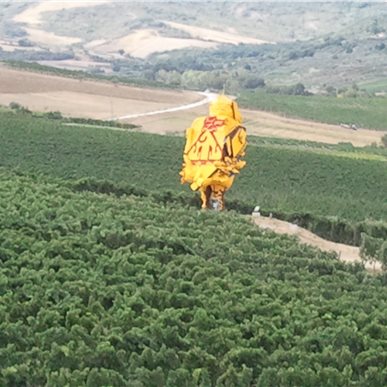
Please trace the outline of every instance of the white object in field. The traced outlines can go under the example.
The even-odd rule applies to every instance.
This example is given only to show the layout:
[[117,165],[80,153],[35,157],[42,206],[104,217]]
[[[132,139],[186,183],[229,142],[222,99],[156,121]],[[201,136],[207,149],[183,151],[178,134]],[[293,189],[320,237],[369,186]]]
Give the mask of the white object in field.
[[260,207],[258,206],[256,206],[253,211],[252,216],[255,217],[259,217],[260,215]]

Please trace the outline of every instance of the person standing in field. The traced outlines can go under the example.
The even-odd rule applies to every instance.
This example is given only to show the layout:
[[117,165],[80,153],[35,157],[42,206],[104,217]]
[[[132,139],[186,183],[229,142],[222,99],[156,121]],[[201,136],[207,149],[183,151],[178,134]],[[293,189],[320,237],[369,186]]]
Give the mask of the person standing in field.
[[197,118],[187,130],[182,169],[180,173],[182,183],[190,183],[190,189],[201,192],[202,208],[221,210],[225,209],[224,194],[232,185],[236,174],[245,166],[246,162],[239,159],[244,156],[247,143],[246,138],[246,130],[242,125],[242,118],[237,103],[224,95],[220,95],[210,104],[209,115]]

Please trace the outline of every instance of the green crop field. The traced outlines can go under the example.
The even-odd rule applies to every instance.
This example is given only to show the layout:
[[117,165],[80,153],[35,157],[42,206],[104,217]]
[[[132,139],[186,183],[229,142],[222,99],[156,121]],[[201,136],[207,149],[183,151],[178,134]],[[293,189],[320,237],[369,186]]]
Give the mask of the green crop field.
[[[171,190],[175,192],[189,192],[188,188],[180,184],[178,175],[182,159],[183,138],[145,134],[134,132],[120,132],[104,129],[63,126],[61,121],[30,117],[22,114],[1,113],[0,165],[46,174],[55,177],[71,179],[91,177],[134,186],[153,191],[160,190]],[[387,164],[383,153],[377,153],[378,159],[354,159],[352,153],[348,152],[349,157],[342,157],[335,148],[327,148],[326,153],[317,148],[317,152],[284,146],[271,145],[266,142],[260,146],[259,138],[253,138],[247,153],[247,164],[227,197],[249,203],[251,208],[258,204],[268,211],[309,212],[313,214],[335,216],[356,221],[367,219],[383,220],[387,218]],[[368,157],[372,157],[373,153],[364,153]]]
[[[252,136],[247,154],[247,165],[226,197],[229,208],[249,214],[256,205],[260,206],[264,214],[272,213],[278,218],[291,221],[308,228],[325,238],[338,242],[360,245],[362,231],[379,238],[387,237],[387,199],[385,193],[387,189],[387,151],[380,148],[355,148],[345,144],[338,146],[323,146],[312,143],[298,143],[290,141],[261,139]],[[158,194],[161,200],[173,196],[177,201],[198,206],[198,196],[180,183],[178,175],[182,160],[183,138],[174,136],[159,136],[130,131],[118,131],[78,126],[68,126],[67,122],[36,117],[26,114],[10,112],[0,114],[0,165],[23,172],[43,174],[52,178],[64,178],[70,181],[78,179],[90,179],[79,186],[85,189],[118,194],[143,191]]]
[[369,276],[361,266],[347,266],[332,256],[298,244],[294,240],[261,231],[237,214],[204,212],[175,205],[162,205],[151,199],[131,195],[119,197],[71,191],[65,181],[47,182],[41,177],[27,177],[0,167],[0,385],[5,386],[27,385],[114,386],[295,386],[381,386],[387,383],[386,315],[386,276]]
[[377,80],[364,82],[359,82],[359,87],[363,88],[369,92],[375,93],[376,92],[383,92],[387,93],[387,78]]
[[[184,138],[152,135],[129,130],[114,130],[19,112],[3,109],[0,116],[0,385],[139,386],[336,386],[345,385],[378,387],[387,384],[387,349],[385,337],[386,277],[384,273],[370,275],[361,265],[345,265],[334,256],[299,244],[295,240],[259,230],[245,216],[232,211],[217,213],[198,210],[198,195],[179,183]],[[272,211],[277,215],[301,217],[311,227],[321,228],[331,239],[358,244],[361,232],[387,240],[387,160],[387,151],[379,147],[355,148],[347,144],[331,145],[252,137],[247,152],[247,165],[227,196],[230,207],[245,213],[260,204],[264,213]]]
[[[383,143],[360,148],[348,143],[331,145],[313,142],[249,136],[245,159],[247,164],[226,196],[226,212],[200,210],[200,195],[179,182],[184,136],[145,134],[135,125],[81,118],[63,118],[60,112],[34,113],[14,102],[8,108],[0,105],[0,387],[351,387],[387,387],[387,98],[363,96],[387,89],[385,77],[387,10],[381,5],[361,2],[278,4],[266,2],[130,2],[111,2],[79,8],[34,6],[9,1],[0,6],[0,59],[15,59],[8,65],[77,78],[89,78],[130,84],[196,90],[219,90],[239,96],[242,107],[261,109],[292,117],[336,124],[356,124],[360,136],[366,128],[379,130]],[[130,44],[131,32],[162,42],[164,38],[207,39],[211,32],[197,30],[191,34],[168,21],[267,40],[269,44],[221,44],[211,49],[198,47],[155,53],[145,58],[136,58]],[[344,253],[324,252],[296,239],[259,228],[250,213],[258,205],[262,215],[289,221],[294,231],[304,227],[328,240],[358,247],[342,246]],[[90,59],[90,74],[47,67],[18,60],[71,63],[82,57]],[[38,35],[46,33],[79,39],[79,43],[39,47]],[[287,95],[303,85],[309,90],[358,96],[354,98]],[[366,271],[365,262],[382,264]],[[346,249],[356,262],[347,263]]]
[[242,92],[238,100],[242,106],[250,108],[255,108],[271,112],[279,113],[291,117],[300,118],[332,124],[355,124],[359,128],[366,128],[385,131],[387,132],[387,98],[377,97],[366,97],[344,98],[317,96],[300,96],[272,94],[264,92],[257,91],[255,92]]

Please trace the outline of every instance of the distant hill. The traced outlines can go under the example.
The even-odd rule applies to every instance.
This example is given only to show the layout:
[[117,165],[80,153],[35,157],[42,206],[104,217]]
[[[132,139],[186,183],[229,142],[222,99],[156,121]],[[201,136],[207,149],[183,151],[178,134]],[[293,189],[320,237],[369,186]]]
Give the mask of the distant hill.
[[387,7],[381,3],[343,2],[339,3],[215,2],[154,2],[135,3],[113,2],[107,0],[96,2],[77,2],[0,3],[0,59],[29,60],[70,69],[82,69],[96,73],[111,73],[159,81],[179,87],[220,89],[226,84],[231,91],[257,88],[264,82],[271,85],[289,85],[302,82],[311,90],[321,92],[330,87],[351,86],[354,82],[366,85],[371,83],[373,92],[386,92],[387,26]]

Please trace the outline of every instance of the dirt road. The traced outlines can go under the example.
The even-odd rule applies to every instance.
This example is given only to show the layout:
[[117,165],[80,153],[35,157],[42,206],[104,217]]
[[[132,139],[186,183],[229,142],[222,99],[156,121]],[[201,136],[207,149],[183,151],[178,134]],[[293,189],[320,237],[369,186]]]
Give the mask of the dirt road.
[[204,98],[197,102],[192,103],[183,105],[179,105],[171,108],[167,108],[150,112],[140,113],[131,114],[119,117],[114,117],[110,119],[114,121],[129,119],[140,118],[158,115],[163,115],[165,114],[178,112],[187,110],[191,110],[195,108],[200,107],[204,105],[207,105],[218,95],[210,92],[200,92],[197,94],[204,96]]
[[[358,247],[337,243],[326,240],[307,230],[294,224],[273,218],[271,218],[260,216],[253,216],[253,222],[261,228],[270,230],[276,233],[291,235],[297,237],[301,243],[316,247],[323,251],[337,253],[339,259],[348,263],[361,262],[360,252]],[[382,266],[378,263],[374,265],[367,262],[365,266],[368,270],[375,271],[380,271]]]

